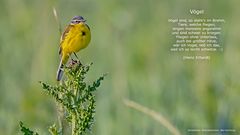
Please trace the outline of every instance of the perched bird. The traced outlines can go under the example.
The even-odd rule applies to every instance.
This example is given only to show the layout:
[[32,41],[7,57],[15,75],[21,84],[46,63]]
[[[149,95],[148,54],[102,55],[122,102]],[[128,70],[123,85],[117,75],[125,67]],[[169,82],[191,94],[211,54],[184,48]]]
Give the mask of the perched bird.
[[63,69],[64,65],[68,62],[69,57],[74,53],[74,54],[85,48],[87,47],[91,39],[91,34],[89,26],[86,24],[86,20],[81,16],[74,16],[70,23],[66,28],[61,37],[60,42],[59,54],[61,59],[60,62],[57,72],[57,76],[56,77],[57,81],[59,81],[62,79],[63,73]]

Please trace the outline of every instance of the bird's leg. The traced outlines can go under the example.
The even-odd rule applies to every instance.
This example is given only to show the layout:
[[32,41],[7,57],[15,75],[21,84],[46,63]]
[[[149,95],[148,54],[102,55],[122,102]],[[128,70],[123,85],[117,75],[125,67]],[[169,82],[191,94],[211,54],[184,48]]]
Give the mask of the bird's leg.
[[76,53],[74,52],[75,57],[77,58],[80,65],[82,65],[82,64]]
[[68,68],[69,67],[73,67],[73,65],[75,65],[78,61],[73,59],[71,54],[69,55],[67,56],[69,56],[71,60],[70,60]]
[[71,61],[75,61],[72,57],[72,55],[70,55]]
[[74,52],[75,57],[79,60],[79,59],[76,53]]
[[78,61],[72,59],[70,65],[70,67],[73,67]]
[[71,61],[71,63],[69,64],[73,65],[77,63],[77,60],[74,60],[72,57],[72,55],[70,55]]
[[76,64],[78,64],[82,65],[75,52],[74,54],[77,59],[78,60],[74,60],[74,57],[73,59],[71,54],[69,57],[71,58],[70,65],[68,66],[72,67]]

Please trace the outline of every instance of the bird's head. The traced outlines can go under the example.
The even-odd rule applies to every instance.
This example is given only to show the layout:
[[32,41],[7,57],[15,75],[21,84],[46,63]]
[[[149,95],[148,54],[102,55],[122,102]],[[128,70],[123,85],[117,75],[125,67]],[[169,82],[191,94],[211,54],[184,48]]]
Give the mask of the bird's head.
[[81,16],[77,16],[73,17],[73,19],[71,20],[71,24],[75,24],[84,23],[87,21]]

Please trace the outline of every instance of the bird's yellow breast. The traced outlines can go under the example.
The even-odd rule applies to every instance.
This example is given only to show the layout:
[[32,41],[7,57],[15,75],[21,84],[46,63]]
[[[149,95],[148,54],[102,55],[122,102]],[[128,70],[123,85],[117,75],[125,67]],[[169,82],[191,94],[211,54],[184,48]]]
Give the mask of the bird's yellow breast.
[[74,52],[77,52],[86,47],[87,47],[91,39],[91,34],[89,29],[87,25],[83,23],[79,23],[79,24],[72,25],[72,26],[68,33],[64,39],[61,46],[62,46],[62,52],[68,55]]

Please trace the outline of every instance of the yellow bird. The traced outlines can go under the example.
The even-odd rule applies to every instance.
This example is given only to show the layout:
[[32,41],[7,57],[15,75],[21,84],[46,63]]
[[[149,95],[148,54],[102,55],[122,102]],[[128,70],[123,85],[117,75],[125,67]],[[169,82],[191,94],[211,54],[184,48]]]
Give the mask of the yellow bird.
[[57,81],[59,81],[62,79],[63,73],[63,69],[64,65],[68,62],[68,60],[72,53],[74,53],[74,54],[83,49],[87,47],[91,39],[91,34],[89,26],[86,24],[86,20],[81,16],[74,16],[70,23],[66,28],[61,37],[60,42],[59,54],[61,59],[60,62],[57,73]]

